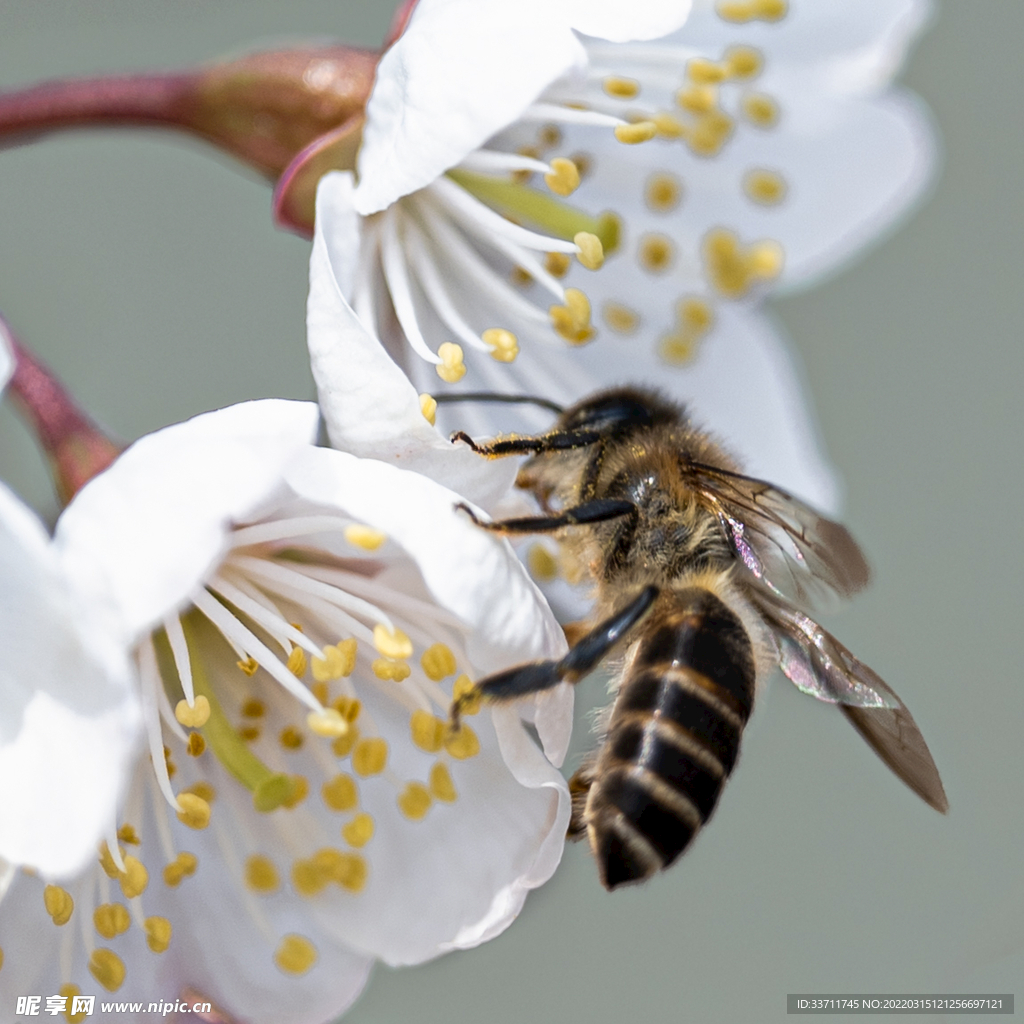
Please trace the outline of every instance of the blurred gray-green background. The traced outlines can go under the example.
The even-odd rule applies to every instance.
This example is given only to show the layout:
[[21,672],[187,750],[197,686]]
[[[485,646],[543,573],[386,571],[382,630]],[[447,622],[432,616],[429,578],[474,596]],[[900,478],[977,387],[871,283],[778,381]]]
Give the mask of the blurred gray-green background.
[[[900,230],[835,279],[775,307],[803,360],[828,449],[847,484],[846,519],[877,569],[875,583],[833,626],[846,643],[894,685],[913,710],[943,773],[952,811],[942,819],[894,780],[837,713],[781,683],[773,686],[747,734],[743,759],[712,826],[675,869],[643,888],[608,896],[600,889],[586,849],[571,847],[554,881],[531,897],[518,923],[483,948],[402,972],[380,969],[348,1019],[353,1024],[659,1020],[756,1023],[784,1019],[786,992],[1024,992],[1024,688],[1021,684],[1024,605],[1021,541],[1024,349],[1024,63],[1024,6],[1016,0],[948,1],[910,60],[903,79],[928,100],[943,137],[944,168],[927,203]],[[60,137],[0,155],[0,309],[106,425],[127,439],[200,411],[256,396],[313,396],[303,348],[307,244],[270,226],[268,188],[200,147],[168,136],[108,133]],[[257,43],[328,35],[375,46],[390,22],[391,2],[374,0],[0,0],[0,87],[58,75],[184,66]],[[0,475],[51,519],[57,510],[37,452],[9,408],[0,409]],[[581,715],[599,696],[594,685],[582,701],[578,749],[588,742]]]

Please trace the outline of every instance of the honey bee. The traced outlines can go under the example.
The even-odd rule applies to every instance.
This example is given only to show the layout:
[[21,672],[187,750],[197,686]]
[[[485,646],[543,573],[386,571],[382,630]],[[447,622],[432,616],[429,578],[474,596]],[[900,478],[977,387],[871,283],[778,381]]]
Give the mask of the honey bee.
[[[810,617],[863,589],[870,576],[866,562],[848,531],[777,487],[740,474],[735,463],[711,437],[691,424],[684,409],[652,390],[626,387],[600,392],[563,412],[550,432],[535,436],[510,435],[479,445],[461,431],[451,436],[487,458],[531,453],[516,482],[537,497],[543,515],[484,522],[465,505],[459,506],[482,528],[507,535],[556,533],[570,562],[594,585],[594,619],[566,633],[577,638],[563,659],[524,664],[479,680],[474,692],[491,701],[507,700],[583,678],[613,651],[620,657],[600,744],[569,781],[573,804],[569,838],[588,838],[603,885],[609,890],[645,880],[674,862],[709,820],[738,757],[742,731],[752,712],[756,683],[776,666],[802,691],[837,706],[887,766],[929,805],[944,814],[948,805],[939,775],[921,733],[903,702],[879,677]],[[473,694],[473,690],[453,706],[453,723]]]

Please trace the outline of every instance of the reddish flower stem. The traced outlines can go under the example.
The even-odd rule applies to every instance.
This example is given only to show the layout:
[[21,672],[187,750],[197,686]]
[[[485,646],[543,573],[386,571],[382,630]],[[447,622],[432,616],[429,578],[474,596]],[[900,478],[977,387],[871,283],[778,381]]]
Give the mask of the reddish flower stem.
[[0,319],[0,325],[10,345],[16,365],[7,389],[35,433],[49,460],[59,498],[65,506],[78,490],[115,460],[123,449],[108,438],[97,424],[86,415],[51,371],[24,347],[7,323]]

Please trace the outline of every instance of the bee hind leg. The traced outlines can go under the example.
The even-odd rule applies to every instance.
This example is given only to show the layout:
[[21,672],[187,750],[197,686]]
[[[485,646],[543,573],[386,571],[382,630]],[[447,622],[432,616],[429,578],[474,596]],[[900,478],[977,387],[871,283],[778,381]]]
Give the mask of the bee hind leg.
[[628,604],[600,623],[578,641],[562,659],[533,662],[517,666],[486,677],[476,682],[473,688],[453,703],[451,712],[452,724],[457,728],[461,712],[465,706],[481,697],[494,701],[505,701],[551,688],[563,681],[575,684],[592,670],[614,645],[621,640],[652,606],[659,593],[657,586],[650,585],[641,590]]
[[585,838],[587,833],[587,827],[585,819],[585,810],[591,787],[595,779],[596,756],[591,754],[581,765],[569,780],[569,790],[571,801],[571,816],[566,836],[569,841],[579,841]]
[[626,516],[636,516],[637,509],[634,503],[625,500],[611,499],[594,499],[569,508],[550,516],[533,516],[491,521],[481,520],[467,504],[460,503],[455,506],[457,510],[464,512],[470,517],[475,525],[483,529],[504,534],[523,534],[553,532],[568,526],[596,523]]

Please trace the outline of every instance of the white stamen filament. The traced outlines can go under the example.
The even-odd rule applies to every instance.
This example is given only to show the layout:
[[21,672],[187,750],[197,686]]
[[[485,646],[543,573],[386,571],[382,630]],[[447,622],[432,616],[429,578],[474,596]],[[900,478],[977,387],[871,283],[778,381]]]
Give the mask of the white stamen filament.
[[463,158],[458,167],[466,170],[487,173],[517,171],[529,171],[546,174],[554,172],[549,164],[541,160],[523,155],[482,149],[473,152]]
[[505,238],[525,248],[545,252],[556,251],[574,255],[578,248],[575,243],[528,230],[511,222],[474,197],[461,186],[442,175],[428,186],[430,192],[443,202],[448,212],[471,233],[482,240],[494,244],[497,238]]
[[187,641],[179,619],[177,615],[172,615],[164,618],[163,623],[185,699],[189,707],[193,707],[195,702],[190,657]]
[[176,851],[166,811],[166,803],[158,797],[161,796],[156,778],[153,773],[146,773],[152,796],[151,806],[161,848],[167,863],[173,862],[176,857]]
[[[287,621],[284,615],[275,603],[263,592],[240,573],[231,571],[229,566],[222,566],[217,578],[234,585],[238,590],[269,612],[276,619]],[[291,654],[292,644],[286,635],[270,627],[265,627],[273,640],[277,643],[286,657]]]
[[262,626],[276,638],[280,636],[286,638],[296,645],[301,647],[314,657],[322,657],[322,650],[307,637],[293,626],[244,593],[230,582],[222,575],[218,574],[206,583],[207,589],[223,597],[255,622]]
[[609,114],[563,106],[555,103],[536,102],[525,110],[519,120],[536,121],[615,128],[627,124],[622,118]]
[[[530,302],[502,278],[498,276],[459,232],[454,229],[444,216],[443,207],[430,201],[429,188],[415,198],[418,213],[424,221],[434,245],[444,250],[448,263],[463,273],[480,292],[483,299],[492,303],[496,313],[509,310],[508,320],[519,319],[547,330],[549,325],[547,313]],[[559,285],[560,301],[565,303],[564,290]]]
[[255,579],[264,579],[275,588],[279,587],[289,590],[300,598],[307,594],[317,596],[343,609],[382,625],[393,634],[395,630],[391,619],[377,606],[343,591],[315,580],[297,568],[291,568],[280,563],[245,555],[233,554],[227,562]]
[[232,549],[251,546],[319,533],[342,532],[353,523],[349,517],[326,515],[315,516],[293,517],[237,528],[231,534],[230,545]]
[[431,350],[419,329],[415,306],[405,264],[405,259],[398,237],[398,225],[397,208],[392,207],[382,215],[381,236],[381,263],[395,312],[407,340],[417,354],[425,360],[436,365],[442,364],[441,358]]
[[262,642],[204,588],[191,594],[192,603],[226,636],[233,636],[249,656],[253,658],[290,693],[315,712],[322,712],[322,705],[314,696]]
[[[163,737],[157,708],[156,693],[162,686],[156,655],[151,639],[147,636],[139,646],[137,655],[139,667],[141,699],[149,749],[155,775],[162,794],[167,801],[176,811],[181,810],[171,786],[164,751]],[[112,856],[116,855],[116,843],[111,852]]]

